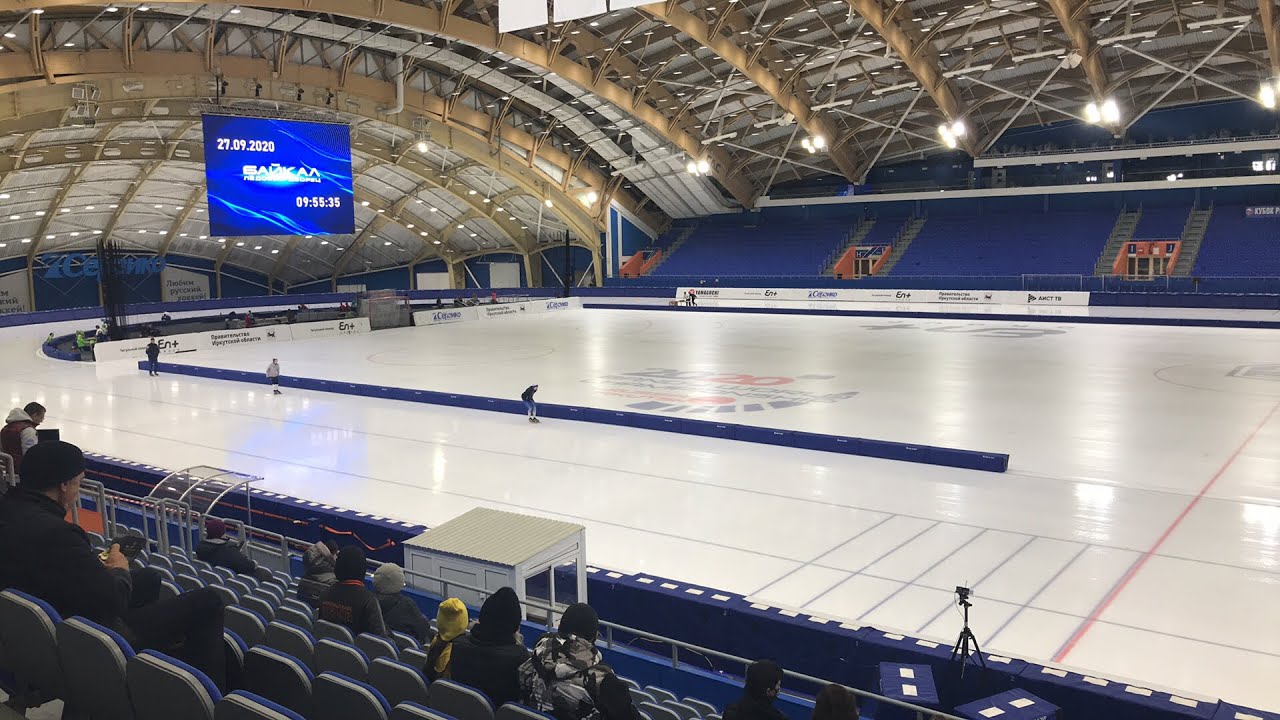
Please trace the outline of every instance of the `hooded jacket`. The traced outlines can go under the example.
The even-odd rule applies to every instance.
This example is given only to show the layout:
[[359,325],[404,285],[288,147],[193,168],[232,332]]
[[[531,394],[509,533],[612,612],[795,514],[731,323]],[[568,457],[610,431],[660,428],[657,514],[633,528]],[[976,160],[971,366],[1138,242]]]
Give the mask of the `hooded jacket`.
[[382,613],[385,624],[389,632],[399,632],[409,635],[424,644],[428,641],[431,631],[429,623],[415,603],[409,598],[399,593],[382,593],[374,592]]
[[518,702],[520,698],[519,669],[531,655],[518,638],[522,614],[518,598],[512,589],[504,587],[485,601],[480,612],[479,622],[471,628],[470,632],[454,641],[451,664],[452,677],[455,681],[472,686],[484,693],[497,708],[508,702]]
[[603,663],[601,654],[593,642],[575,635],[562,636],[556,633],[550,633],[538,639],[530,659],[519,668],[519,678],[521,703],[542,712],[549,713],[559,720],[601,720],[602,716],[597,704],[603,681],[614,672]]
[[304,567],[304,579],[331,584],[337,581],[335,570],[335,558],[330,549],[321,542],[317,542],[306,550],[303,557]]
[[13,408],[6,419],[4,427],[0,431],[0,451],[12,456],[19,472],[21,468],[21,457],[38,442],[38,435],[35,424],[27,413],[20,408]]
[[243,553],[240,546],[224,537],[215,539],[203,539],[196,548],[196,557],[214,566],[227,568],[238,574],[253,575],[258,565]]

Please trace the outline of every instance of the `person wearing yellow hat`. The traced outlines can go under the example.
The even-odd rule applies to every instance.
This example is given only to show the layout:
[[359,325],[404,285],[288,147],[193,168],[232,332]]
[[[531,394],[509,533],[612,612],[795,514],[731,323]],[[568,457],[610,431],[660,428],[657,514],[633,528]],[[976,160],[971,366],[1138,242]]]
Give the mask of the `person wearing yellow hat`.
[[458,598],[449,598],[440,604],[437,615],[437,633],[428,650],[428,659],[424,672],[432,682],[440,678],[448,679],[452,677],[450,665],[452,657],[452,642],[467,631],[469,619],[465,605]]

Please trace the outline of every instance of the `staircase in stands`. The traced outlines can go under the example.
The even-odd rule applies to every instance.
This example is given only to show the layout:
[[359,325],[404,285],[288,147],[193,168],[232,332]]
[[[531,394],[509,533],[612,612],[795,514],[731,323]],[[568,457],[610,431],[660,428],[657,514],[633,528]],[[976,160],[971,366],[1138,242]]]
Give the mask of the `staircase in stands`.
[[661,258],[652,266],[646,270],[645,275],[650,275],[659,267],[663,264],[689,239],[696,229],[696,223],[681,229],[670,246],[664,250]]
[[833,253],[826,263],[822,276],[829,277],[834,277],[835,267],[849,249],[861,243],[867,236],[876,223],[876,218],[860,218],[857,225],[852,229],[848,238],[837,251]]
[[902,229],[892,241],[890,255],[877,274],[881,276],[889,275],[893,269],[923,228],[927,220],[927,216],[922,215],[911,217],[904,225]]
[[1175,276],[1188,277],[1192,274],[1213,210],[1212,206],[1207,209],[1193,209],[1188,218],[1180,237],[1181,243],[1177,262],[1171,274]]
[[1113,275],[1115,261],[1124,245],[1132,239],[1142,215],[1142,208],[1132,211],[1122,209],[1117,219],[1107,244],[1104,248],[1095,266],[1094,276]]

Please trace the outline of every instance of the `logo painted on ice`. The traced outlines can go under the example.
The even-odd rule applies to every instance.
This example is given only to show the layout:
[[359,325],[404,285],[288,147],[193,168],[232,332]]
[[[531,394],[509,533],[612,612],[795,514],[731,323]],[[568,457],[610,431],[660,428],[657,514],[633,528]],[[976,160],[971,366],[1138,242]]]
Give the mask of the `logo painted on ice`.
[[838,294],[834,291],[822,291],[814,290],[809,293],[808,297],[811,299],[836,299]]
[[815,404],[830,404],[857,396],[857,391],[827,392],[815,383],[836,379],[831,375],[767,376],[658,368],[585,380],[607,395],[627,399],[626,408],[642,411],[684,415],[714,416],[732,413],[749,413]]
[[242,178],[248,182],[264,183],[282,185],[301,183],[323,183],[319,169],[302,166],[284,166],[278,163],[274,163],[268,166],[252,165],[242,165]]

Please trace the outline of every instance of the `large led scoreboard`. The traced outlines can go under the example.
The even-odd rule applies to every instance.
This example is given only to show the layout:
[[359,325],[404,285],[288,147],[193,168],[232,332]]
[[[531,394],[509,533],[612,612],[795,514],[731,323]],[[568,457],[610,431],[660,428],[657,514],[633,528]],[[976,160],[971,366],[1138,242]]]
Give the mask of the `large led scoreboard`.
[[207,114],[203,118],[206,173],[211,235],[233,237],[259,235],[329,235],[354,233],[354,199],[349,126],[341,124]]

